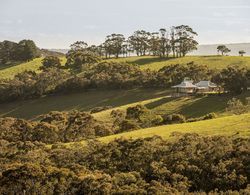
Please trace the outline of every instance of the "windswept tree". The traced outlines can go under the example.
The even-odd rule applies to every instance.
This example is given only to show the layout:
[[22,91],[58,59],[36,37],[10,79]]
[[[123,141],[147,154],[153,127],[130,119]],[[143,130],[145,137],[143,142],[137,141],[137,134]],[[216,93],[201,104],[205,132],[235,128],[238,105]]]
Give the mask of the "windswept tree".
[[175,51],[179,53],[178,56],[184,56],[188,53],[192,51],[197,49],[198,42],[195,40],[195,36],[199,35],[189,26],[187,25],[179,25],[181,26],[176,26],[174,27],[175,33],[175,47],[176,47]]
[[131,46],[134,51],[136,52],[137,56],[147,55],[146,54],[146,53],[149,47],[149,41],[150,33],[144,30],[137,30],[139,31],[135,31],[133,35],[128,38],[128,42]]
[[232,51],[230,49],[225,46],[227,45],[219,45],[217,48],[218,54],[220,52],[222,56],[225,56],[223,55]]
[[125,39],[124,35],[120,34],[112,34],[107,36],[104,44],[104,47],[106,51],[106,57],[112,55],[113,55],[117,58],[120,56],[118,55],[122,53],[123,46]]
[[240,56],[244,56],[244,55],[246,52],[244,50],[240,50],[239,53]]

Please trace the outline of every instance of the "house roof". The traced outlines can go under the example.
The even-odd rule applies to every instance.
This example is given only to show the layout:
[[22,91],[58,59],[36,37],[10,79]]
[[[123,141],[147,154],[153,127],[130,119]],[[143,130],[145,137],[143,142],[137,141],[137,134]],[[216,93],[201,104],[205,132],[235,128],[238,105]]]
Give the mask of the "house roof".
[[191,82],[193,81],[188,81],[186,80],[182,82],[182,83],[178,85],[172,86],[172,88],[196,88],[198,87]]
[[216,87],[218,86],[210,81],[201,81],[195,84],[198,88],[207,88],[212,87]]

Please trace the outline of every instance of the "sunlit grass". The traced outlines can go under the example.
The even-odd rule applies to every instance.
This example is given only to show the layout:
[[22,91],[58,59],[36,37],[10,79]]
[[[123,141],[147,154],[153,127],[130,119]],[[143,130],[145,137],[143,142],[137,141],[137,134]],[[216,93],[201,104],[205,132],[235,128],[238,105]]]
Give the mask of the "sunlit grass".
[[[182,133],[197,133],[201,135],[210,136],[214,136],[218,135],[238,137],[248,137],[249,139],[250,133],[250,113],[247,114],[237,115],[223,117],[214,119],[195,122],[169,125],[160,126],[132,131],[99,138],[96,139],[104,143],[108,143],[116,139],[122,138],[129,139],[134,139],[150,137],[155,136],[160,136],[165,139],[171,138],[171,134],[175,132]],[[77,143],[85,145],[88,142],[84,141],[79,142],[69,143],[64,144],[69,147],[74,147],[74,144]]]
[[226,67],[230,65],[235,65],[246,66],[250,67],[250,57],[230,56],[189,56],[178,58],[172,58],[166,59],[168,58],[162,58],[151,56],[143,56],[141,57],[131,57],[127,58],[111,59],[114,61],[121,61],[140,65],[142,69],[146,69],[148,68],[154,70],[158,70],[163,67],[168,65],[175,64],[186,64],[192,62],[196,64],[203,65],[207,65],[209,68],[214,69],[221,69]]
[[[28,62],[25,62],[18,64],[15,63],[14,65],[1,69],[0,70],[0,78],[6,79],[14,77],[14,75],[15,75],[22,72],[27,70],[32,71],[39,71],[39,68],[42,64],[42,59],[44,58],[37,58],[33,60]],[[63,57],[59,59],[61,59],[61,63],[64,65],[66,61],[66,59],[67,58]]]

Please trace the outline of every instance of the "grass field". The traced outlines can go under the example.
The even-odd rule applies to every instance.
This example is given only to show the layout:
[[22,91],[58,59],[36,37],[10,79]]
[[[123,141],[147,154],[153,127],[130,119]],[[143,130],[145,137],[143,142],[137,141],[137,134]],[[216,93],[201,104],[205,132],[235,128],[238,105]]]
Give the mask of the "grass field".
[[158,70],[163,67],[168,65],[175,64],[185,64],[191,62],[193,62],[200,65],[206,65],[212,69],[216,68],[217,69],[221,69],[226,67],[229,65],[242,65],[250,67],[250,57],[230,56],[189,56],[178,58],[169,58],[169,59],[150,56],[143,56],[141,57],[133,57],[127,58],[111,59],[114,61],[121,61],[140,65],[143,69],[147,69],[148,68],[154,70]]
[[[131,63],[140,65],[143,70],[148,68],[154,70],[158,70],[164,66],[175,64],[185,64],[193,61],[198,64],[206,65],[212,69],[217,68],[221,69],[233,64],[236,65],[242,65],[250,67],[250,57],[230,56],[188,56],[180,58],[169,58],[169,59],[150,56],[144,56],[140,57],[133,57],[113,59],[107,61],[118,61]],[[18,64],[17,63],[10,65],[6,66],[0,65],[0,78],[12,78],[16,74],[24,71],[25,70],[30,70],[37,71],[41,65],[42,58],[37,58],[32,61],[24,63]],[[61,58],[63,65],[66,61],[66,58]]]
[[32,119],[41,114],[47,113],[54,110],[61,111],[66,111],[70,110],[75,109],[83,111],[87,111],[94,107],[103,106],[110,106],[117,107],[146,100],[148,100],[169,95],[169,90],[159,90],[149,89],[145,90],[141,89],[134,89],[132,90],[123,90],[103,91],[99,90],[65,95],[45,97],[43,98],[32,100],[14,102],[12,103],[0,104],[0,117],[4,117],[9,116],[28,119]]
[[[177,113],[185,115],[187,118],[191,118],[200,117],[209,113],[214,112],[220,116],[225,116],[231,113],[226,112],[227,102],[233,97],[228,95],[221,96],[216,95],[216,96],[191,97],[181,97],[177,98],[166,96],[159,97],[129,104],[114,108],[114,109],[107,110],[94,114],[97,119],[105,121],[110,121],[110,114],[112,110],[116,109],[125,110],[131,106],[135,106],[136,104],[140,104],[144,105],[149,109],[151,109],[154,113],[162,115],[166,114],[170,114]],[[245,98],[250,96],[250,92],[248,92],[238,96],[233,96],[240,99],[244,102]],[[249,110],[250,112],[250,107]]]
[[[44,97],[40,99],[21,101],[3,104],[0,104],[0,117],[5,117],[9,116],[13,117],[29,119],[34,119],[39,115],[47,113],[54,110],[61,111],[68,111],[74,109],[84,111],[88,111],[94,107],[105,106],[111,106],[114,108],[94,114],[94,117],[103,121],[110,121],[110,114],[113,109],[120,109],[125,111],[127,107],[139,104],[145,105],[148,108],[157,114],[169,114],[178,113],[183,114],[187,117],[199,117],[209,113],[214,112],[221,116],[228,115],[225,111],[228,100],[232,98],[232,96],[215,96],[193,97],[186,97],[174,98],[170,97],[171,90],[157,89],[134,89],[132,90],[113,90],[105,91],[95,90],[86,92],[54,96]],[[236,97],[243,99],[250,96],[250,92],[249,92]]]
[[[42,59],[44,58],[37,58],[31,61],[18,64],[17,63],[11,64],[7,66],[0,65],[1,69],[0,67],[0,78],[2,78],[6,79],[14,77],[14,75],[15,75],[22,72],[26,70],[37,71],[39,70],[39,68],[42,64]],[[66,58],[61,58],[61,63],[64,64],[65,64],[66,60]]]
[[[250,137],[250,113],[247,114],[237,115],[223,117],[209,120],[201,121],[190,123],[177,124],[160,126],[149,128],[142,129],[124,133],[103,137],[96,139],[104,143],[107,143],[111,141],[120,138],[131,139],[143,138],[155,136],[155,135],[163,137],[165,139],[171,138],[171,134],[175,132],[184,133],[197,133],[202,135],[211,136],[221,135],[239,137]],[[73,144],[78,142],[68,143],[66,145],[70,147],[72,143]],[[86,142],[82,140],[81,144],[86,144]]]

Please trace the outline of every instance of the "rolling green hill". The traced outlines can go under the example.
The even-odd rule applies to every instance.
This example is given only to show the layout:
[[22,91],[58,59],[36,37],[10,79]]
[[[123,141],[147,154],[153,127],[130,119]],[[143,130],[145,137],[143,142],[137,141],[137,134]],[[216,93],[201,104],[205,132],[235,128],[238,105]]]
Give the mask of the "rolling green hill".
[[[74,109],[84,111],[88,111],[95,107],[106,106],[112,106],[112,109],[93,114],[97,119],[105,121],[110,121],[110,114],[113,109],[120,109],[125,111],[127,107],[142,104],[157,114],[169,114],[178,113],[183,114],[188,117],[199,117],[209,113],[214,112],[222,116],[227,114],[225,110],[228,100],[232,98],[232,96],[214,96],[192,97],[184,97],[176,98],[170,97],[171,93],[171,90],[155,89],[134,89],[130,90],[107,90],[109,91],[94,90],[86,92],[44,97],[40,99],[21,101],[3,104],[0,104],[0,117],[4,117],[8,116],[29,119],[34,119],[39,115],[47,113],[51,111],[68,111]],[[250,96],[249,92],[236,97],[244,100],[245,98]]]
[[[114,59],[110,59],[107,61],[118,61],[131,63],[140,65],[143,70],[148,68],[154,70],[158,70],[163,67],[168,65],[175,64],[184,64],[192,62],[209,66],[212,69],[217,68],[221,69],[226,67],[229,65],[242,65],[250,67],[250,57],[228,56],[189,56],[178,58],[168,58],[170,59],[156,57],[152,56],[144,56],[140,57],[131,57]],[[17,63],[8,65],[9,66],[0,65],[0,78],[11,78],[16,74],[22,72],[26,70],[30,70],[37,71],[41,65],[42,58],[37,58],[32,61],[18,64]],[[65,64],[66,58],[62,56],[62,64]]]
[[4,117],[9,116],[28,119],[34,119],[38,115],[47,113],[51,111],[66,111],[70,110],[75,109],[83,111],[87,111],[94,107],[105,106],[110,106],[117,107],[146,100],[154,99],[154,98],[166,96],[170,94],[169,90],[139,89],[134,89],[132,90],[114,90],[104,91],[100,90],[96,91],[96,90],[86,92],[54,96],[50,96],[33,100],[21,101],[3,104],[0,104],[0,117]]
[[[247,114],[237,115],[223,117],[209,120],[201,121],[190,123],[177,124],[160,126],[149,128],[142,129],[109,136],[103,137],[96,139],[102,142],[107,143],[113,140],[120,138],[130,139],[130,138],[134,139],[150,137],[155,136],[160,136],[166,139],[171,139],[171,134],[176,132],[181,133],[197,133],[202,135],[211,136],[221,135],[239,137],[250,137],[250,113]],[[70,147],[76,143],[76,142],[72,143],[65,144]],[[82,140],[81,144],[86,144],[86,142]]]
[[148,68],[154,70],[158,70],[163,67],[168,65],[175,64],[186,64],[192,62],[202,65],[206,65],[212,69],[216,68],[217,69],[221,69],[226,67],[229,65],[242,65],[250,67],[250,57],[230,56],[189,56],[178,58],[172,58],[166,59],[157,57],[149,56],[143,56],[141,57],[133,57],[127,58],[111,59],[114,61],[121,61],[140,65],[143,69],[147,69]]
[[[111,106],[114,108],[93,114],[94,117],[105,122],[111,121],[110,114],[113,109],[120,109],[125,111],[129,106],[133,106],[137,104],[142,104],[157,114],[168,114],[179,113],[184,115],[189,118],[202,116],[211,112],[215,112],[219,117],[215,119],[203,121],[173,125],[168,125],[134,131],[101,138],[99,140],[106,142],[120,137],[133,138],[148,137],[158,135],[168,139],[171,133],[176,131],[184,133],[187,132],[194,132],[206,135],[229,135],[250,136],[250,114],[227,116],[230,114],[226,112],[227,101],[233,97],[228,95],[220,96],[208,96],[186,97],[171,97],[171,90],[163,89],[138,89],[129,90],[93,90],[86,92],[80,92],[78,93],[44,97],[39,99],[0,104],[0,117],[15,117],[36,120],[41,115],[53,111],[67,111],[75,109],[82,111],[88,111],[95,107],[106,106]],[[231,57],[227,56],[223,57],[217,56],[188,56],[183,58],[173,59],[162,59],[150,56],[136,57],[113,59],[109,59],[115,61],[126,61],[130,63],[140,65],[142,69],[149,68],[156,70],[166,65],[179,63],[184,64],[193,61],[199,64],[205,64],[212,68],[223,68],[231,64],[246,65],[250,68],[250,57]],[[10,78],[17,73],[27,70],[32,70],[37,71],[41,65],[42,57],[26,63],[7,66],[0,69],[0,78]],[[237,97],[243,100],[250,95],[250,91]],[[65,57],[62,62],[65,63]]]
[[222,135],[231,136],[237,134],[243,137],[250,137],[250,114],[249,114],[237,115],[229,116],[225,117],[202,121],[195,122],[191,123],[187,123],[161,126],[149,128],[128,132],[110,136],[100,138],[99,140],[104,142],[108,142],[117,138],[123,137],[126,138],[141,138],[150,137],[156,135],[161,136],[168,139],[172,132],[189,133],[197,133],[205,135]]
[[[0,78],[2,78],[6,79],[14,77],[14,75],[15,75],[22,72],[26,70],[37,71],[39,70],[39,68],[42,64],[42,59],[44,58],[37,58],[33,60],[28,62],[18,63],[20,64],[15,63],[7,65],[8,66],[2,65],[0,65]],[[67,58],[63,57],[61,59],[62,64],[65,64]]]

